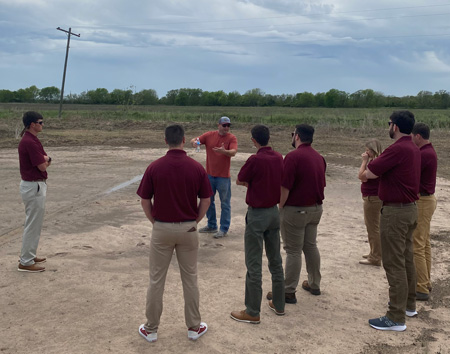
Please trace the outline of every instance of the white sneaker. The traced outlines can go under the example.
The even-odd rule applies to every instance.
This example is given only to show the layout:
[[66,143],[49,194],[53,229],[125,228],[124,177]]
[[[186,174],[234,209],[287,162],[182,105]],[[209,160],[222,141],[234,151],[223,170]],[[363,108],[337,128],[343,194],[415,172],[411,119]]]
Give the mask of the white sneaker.
[[200,337],[207,332],[208,327],[206,323],[202,322],[201,321],[199,328],[196,330],[190,328],[189,330],[188,328],[188,338],[191,340],[196,340]]
[[418,312],[415,310],[409,310],[407,309],[405,313],[407,317],[414,317],[418,316]]
[[223,231],[220,230],[214,234],[213,237],[217,239],[219,238],[223,238],[223,237],[227,236],[227,233]]
[[142,324],[139,328],[139,334],[143,337],[149,342],[156,342],[157,340],[157,332],[149,332],[145,330],[144,324]]

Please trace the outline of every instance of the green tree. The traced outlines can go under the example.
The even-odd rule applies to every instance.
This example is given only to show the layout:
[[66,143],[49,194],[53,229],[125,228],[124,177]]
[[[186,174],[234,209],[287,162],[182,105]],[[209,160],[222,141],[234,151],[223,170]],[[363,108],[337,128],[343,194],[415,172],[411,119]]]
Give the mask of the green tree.
[[0,102],[6,103],[9,102],[13,102],[14,100],[15,94],[13,91],[7,90],[0,90]]
[[110,95],[107,89],[105,88],[98,88],[95,90],[91,90],[87,91],[86,95],[88,99],[89,103],[96,104],[106,104],[110,103]]
[[135,94],[135,103],[139,105],[154,105],[158,104],[158,96],[155,90],[151,89],[147,89],[139,92]]
[[335,89],[330,89],[325,95],[325,106],[331,108],[342,107],[346,107],[347,105],[348,99],[348,95],[346,92]]
[[39,100],[46,102],[57,102],[60,98],[60,93],[61,93],[60,89],[54,86],[49,86],[51,87],[45,87],[40,90],[39,95]]

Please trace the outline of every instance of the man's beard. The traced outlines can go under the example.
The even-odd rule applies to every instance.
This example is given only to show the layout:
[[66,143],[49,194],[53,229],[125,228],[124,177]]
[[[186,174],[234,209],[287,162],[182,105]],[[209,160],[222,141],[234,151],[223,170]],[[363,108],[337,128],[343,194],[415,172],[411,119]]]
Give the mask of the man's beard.
[[295,140],[293,138],[292,143],[291,145],[294,147],[292,148],[296,148],[295,144]]
[[389,135],[391,139],[394,139],[394,131],[391,129],[389,129]]

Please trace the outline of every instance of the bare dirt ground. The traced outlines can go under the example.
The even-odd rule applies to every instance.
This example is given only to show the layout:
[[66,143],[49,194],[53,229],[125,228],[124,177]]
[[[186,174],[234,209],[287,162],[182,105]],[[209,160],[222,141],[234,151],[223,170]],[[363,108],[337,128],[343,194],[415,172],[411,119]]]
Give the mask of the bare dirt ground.
[[[148,250],[152,227],[142,212],[136,190],[139,182],[132,180],[142,174],[149,163],[165,153],[162,126],[155,126],[153,130],[131,129],[120,134],[110,131],[73,131],[45,130],[40,137],[53,161],[49,173],[46,215],[38,253],[48,258],[45,273],[33,274],[17,272],[24,212],[18,189],[19,177],[16,144],[9,141],[0,148],[1,163],[0,246],[0,353],[138,353],[150,351],[172,353],[427,353],[449,353],[450,343],[449,213],[450,207],[450,182],[446,167],[441,170],[437,185],[438,207],[432,220],[433,288],[430,301],[417,304],[418,318],[407,319],[407,331],[399,333],[383,332],[371,329],[366,320],[385,314],[388,298],[388,286],[383,268],[358,265],[361,255],[368,251],[357,172],[365,136],[342,137],[325,130],[317,132],[315,146],[328,160],[326,196],[318,240],[322,258],[322,296],[313,296],[299,288],[297,293],[298,304],[286,306],[286,315],[278,317],[262,302],[260,325],[251,325],[235,322],[228,316],[231,311],[244,309],[245,266],[243,237],[245,211],[245,188],[232,184],[232,222],[228,237],[216,241],[210,235],[200,234],[199,275],[202,318],[209,326],[208,333],[196,342],[188,342],[184,319],[182,290],[175,256],[167,277],[163,312],[157,343],[149,344],[138,335],[138,326],[144,322],[145,295],[148,284]],[[239,153],[232,161],[232,178],[234,182],[241,166],[255,150],[251,149],[249,126],[235,131],[240,143]],[[289,151],[290,129],[273,127],[272,134],[273,146],[284,154]],[[264,261],[263,294],[271,289],[270,274]],[[189,155],[203,163],[206,155],[187,148]],[[187,126],[186,137],[191,138],[201,132],[200,128]],[[436,139],[437,150],[444,147],[446,139]],[[301,282],[307,276],[302,268]]]

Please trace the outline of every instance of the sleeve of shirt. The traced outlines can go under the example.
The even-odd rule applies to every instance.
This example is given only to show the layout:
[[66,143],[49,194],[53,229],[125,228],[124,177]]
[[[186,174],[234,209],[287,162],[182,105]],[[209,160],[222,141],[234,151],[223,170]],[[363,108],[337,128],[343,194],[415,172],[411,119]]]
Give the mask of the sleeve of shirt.
[[199,138],[200,143],[206,145],[207,143],[208,138],[210,134],[210,132],[205,132],[207,133],[202,134]]
[[229,148],[229,150],[233,150],[233,149],[237,150],[238,149],[238,145],[236,136],[233,135],[233,136],[230,141]]
[[398,158],[397,154],[391,146],[386,149],[380,156],[370,162],[367,167],[372,173],[379,177],[394,167],[398,164]]
[[31,164],[35,167],[45,162],[45,160],[44,156],[41,151],[43,149],[37,143],[33,142],[33,144],[28,144],[27,147],[27,151],[30,158]]
[[137,194],[143,199],[152,199],[154,191],[153,190],[153,185],[151,177],[149,172],[150,168],[151,167],[148,167],[142,179],[139,187],[137,191]]
[[294,161],[291,157],[289,153],[285,158],[284,161],[283,177],[282,182],[282,186],[289,190],[293,187],[295,180],[295,172],[296,174]]
[[242,182],[250,183],[253,175],[252,170],[253,172],[253,156],[250,156],[248,160],[245,163],[240,170],[240,172],[238,174],[238,180]]

